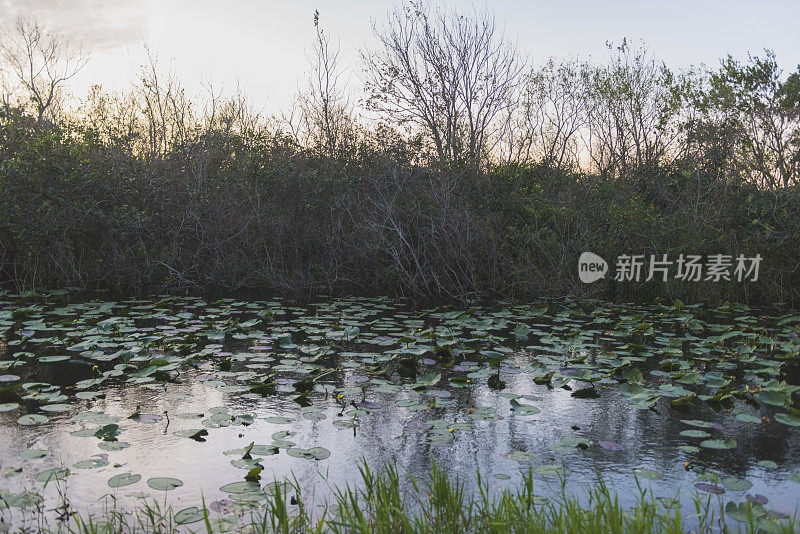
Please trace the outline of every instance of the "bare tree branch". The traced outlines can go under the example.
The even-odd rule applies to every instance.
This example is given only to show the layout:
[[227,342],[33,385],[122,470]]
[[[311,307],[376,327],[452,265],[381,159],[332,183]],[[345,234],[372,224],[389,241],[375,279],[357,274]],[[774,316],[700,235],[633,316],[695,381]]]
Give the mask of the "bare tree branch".
[[19,84],[24,88],[35,108],[37,116],[37,125],[41,123],[47,113],[52,111],[65,83],[79,72],[89,60],[91,54],[81,45],[76,45],[62,35],[48,31],[40,21],[20,16],[12,29],[5,31],[0,42],[0,56]]

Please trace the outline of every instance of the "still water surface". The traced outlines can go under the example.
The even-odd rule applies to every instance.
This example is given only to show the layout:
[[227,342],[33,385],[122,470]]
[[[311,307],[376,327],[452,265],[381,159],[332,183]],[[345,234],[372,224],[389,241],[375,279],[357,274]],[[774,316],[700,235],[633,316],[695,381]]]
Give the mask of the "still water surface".
[[[21,525],[37,515],[30,507],[39,501],[24,491],[42,495],[44,510],[56,508],[65,494],[73,510],[99,512],[109,493],[124,507],[147,495],[180,509],[201,504],[201,495],[218,516],[242,514],[236,495],[221,489],[261,465],[261,485],[289,477],[321,510],[335,488],[357,483],[359,460],[375,466],[394,461],[408,474],[424,480],[433,462],[474,486],[478,469],[496,492],[519,482],[523,472],[534,468],[538,494],[554,496],[564,475],[569,489],[578,494],[599,475],[631,505],[639,482],[668,504],[675,497],[689,510],[695,494],[725,503],[756,499],[775,515],[792,514],[800,507],[800,419],[792,409],[797,400],[800,314],[777,307],[760,311],[732,305],[711,309],[678,305],[626,306],[595,302],[562,301],[524,305],[416,310],[387,299],[323,299],[301,307],[280,300],[251,302],[170,297],[144,301],[71,303],[56,296],[35,301],[5,294],[0,313],[0,331],[6,330],[0,358],[0,494],[11,507],[0,507],[4,521]],[[167,476],[183,483],[168,491],[153,489],[147,480]],[[124,473],[142,476],[129,485],[110,487],[111,478]],[[249,443],[255,444],[250,461],[242,459]]]

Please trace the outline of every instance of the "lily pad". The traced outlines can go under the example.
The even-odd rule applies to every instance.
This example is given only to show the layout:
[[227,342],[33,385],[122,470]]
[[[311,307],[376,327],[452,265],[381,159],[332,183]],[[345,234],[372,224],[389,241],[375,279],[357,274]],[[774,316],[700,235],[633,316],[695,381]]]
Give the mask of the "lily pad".
[[175,514],[174,519],[177,524],[182,525],[191,524],[205,519],[205,513],[197,507],[189,507],[181,510]]
[[183,485],[182,481],[178,479],[169,477],[155,477],[147,480],[147,485],[156,490],[169,491],[174,489]]
[[46,416],[41,414],[27,414],[19,418],[17,422],[21,425],[28,426],[45,423],[50,419]]
[[785,425],[796,427],[800,427],[800,417],[786,413],[779,413],[774,416],[775,420]]
[[746,491],[752,487],[752,483],[744,479],[739,479],[732,477],[722,478],[722,483],[725,488],[730,491]]
[[308,451],[314,459],[319,460],[323,460],[328,458],[331,454],[329,450],[325,448],[321,447],[311,447]]
[[111,477],[107,482],[109,487],[116,488],[127,486],[135,483],[140,481],[142,477],[140,474],[127,473],[123,473]]
[[226,493],[235,494],[240,494],[258,491],[260,491],[261,488],[259,483],[250,481],[239,481],[241,482],[236,482],[222,486],[220,490]]
[[636,468],[632,470],[636,475],[645,478],[653,480],[659,480],[663,478],[663,476],[660,472],[647,468]]
[[714,439],[706,440],[702,441],[699,445],[704,448],[721,450],[726,449],[731,449],[736,448],[737,444],[736,440],[733,438],[728,438],[724,440],[720,439]]
[[26,459],[38,459],[46,457],[51,454],[49,450],[43,449],[27,449],[20,452],[20,456]]
[[77,469],[88,469],[102,467],[108,465],[109,461],[105,458],[101,457],[93,457],[88,459],[80,461],[74,464],[73,467]]
[[47,484],[47,483],[65,479],[70,473],[70,470],[66,468],[53,468],[39,473],[36,478],[37,481],[43,483]]
[[685,437],[700,438],[707,438],[711,436],[711,434],[707,432],[700,430],[684,430],[679,433],[680,435]]
[[126,442],[118,442],[120,441],[109,442],[103,441],[98,444],[99,448],[106,451],[117,451],[125,449],[131,446]]

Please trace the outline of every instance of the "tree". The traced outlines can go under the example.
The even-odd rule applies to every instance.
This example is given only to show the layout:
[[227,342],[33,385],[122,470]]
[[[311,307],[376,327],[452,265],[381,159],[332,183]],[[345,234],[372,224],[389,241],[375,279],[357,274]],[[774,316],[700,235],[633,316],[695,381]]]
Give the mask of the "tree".
[[374,26],[374,33],[379,43],[378,51],[364,51],[362,55],[366,68],[367,107],[380,114],[388,121],[422,131],[440,162],[465,161],[476,164],[486,157],[496,139],[502,112],[514,104],[512,96],[518,85],[523,66],[515,46],[498,30],[493,16],[486,12],[475,12],[471,17],[454,11],[432,10],[421,2],[412,2],[389,14],[385,26]]
[[557,63],[552,58],[542,67],[530,73],[526,85],[522,101],[524,113],[531,128],[531,141],[540,160],[546,165],[558,168],[576,168],[579,164],[578,136],[586,124],[587,118],[587,102],[585,86],[585,73],[589,67],[585,64],[574,60]]
[[340,60],[340,47],[331,43],[330,36],[320,27],[318,10],[314,14],[315,38],[314,45],[308,57],[310,68],[306,87],[297,94],[290,115],[284,118],[296,141],[302,146],[313,146],[329,157],[335,157],[353,137],[354,128],[350,98],[346,85],[342,79],[343,73]]
[[628,170],[656,165],[666,157],[678,138],[677,120],[680,103],[680,97],[674,75],[665,65],[651,58],[643,46],[633,50],[624,39],[620,46],[607,45],[612,54],[609,64],[595,67],[587,73],[589,153],[590,159],[600,173],[615,176],[624,175]]
[[90,53],[81,46],[77,46],[61,34],[49,32],[39,20],[19,17],[13,29],[5,32],[0,41],[0,56],[11,74],[27,93],[29,99],[34,105],[37,118],[37,124],[41,124],[46,114],[52,110],[58,99],[64,84],[82,69],[90,59]]
[[747,180],[753,180],[766,187],[788,186],[800,180],[800,68],[785,79],[773,52],[766,50],[766,58],[751,57],[745,65],[730,56],[723,60],[718,71],[709,73],[690,96],[690,104],[696,111],[686,125],[689,143],[693,150],[710,168],[729,177],[734,176]]

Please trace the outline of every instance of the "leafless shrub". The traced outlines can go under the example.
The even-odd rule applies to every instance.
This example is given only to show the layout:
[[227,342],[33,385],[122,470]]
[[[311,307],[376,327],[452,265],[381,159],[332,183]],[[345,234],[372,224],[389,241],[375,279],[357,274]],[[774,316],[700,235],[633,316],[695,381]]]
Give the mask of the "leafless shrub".
[[442,162],[468,161],[475,164],[487,157],[493,143],[493,137],[501,127],[501,113],[511,105],[511,95],[517,86],[523,66],[515,47],[498,29],[492,15],[487,12],[476,12],[470,16],[451,11],[432,11],[422,2],[407,4],[390,14],[385,25],[373,28],[379,44],[378,50],[362,52],[367,74],[368,108],[397,123],[423,132],[438,160]]

